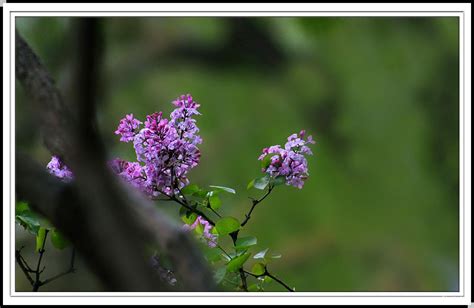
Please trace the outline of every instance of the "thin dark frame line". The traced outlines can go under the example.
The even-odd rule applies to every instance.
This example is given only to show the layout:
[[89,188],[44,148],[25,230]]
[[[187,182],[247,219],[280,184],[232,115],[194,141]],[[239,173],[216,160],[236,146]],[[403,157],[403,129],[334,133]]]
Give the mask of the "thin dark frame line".
[[[460,13],[462,14],[463,64],[462,69],[463,85],[462,100],[463,120],[464,125],[465,120],[465,70],[464,66],[465,56],[465,16],[464,11],[73,11],[75,13],[92,13],[96,12],[125,13],[156,12],[171,13],[243,13],[261,12],[278,13],[323,13],[328,12],[343,13],[347,12],[356,13],[378,13],[382,12],[391,13]],[[190,298],[195,297],[394,297],[396,296],[374,295],[375,296],[356,295],[340,296],[336,295],[298,295],[306,293],[315,293],[313,292],[299,292],[293,295],[260,295],[256,296],[244,295],[191,295],[187,296],[171,295],[91,295],[84,295],[79,297],[188,297]],[[396,297],[451,297],[453,298],[465,296],[464,290],[465,286],[465,275],[461,278],[461,270],[459,267],[459,282],[463,283],[462,292],[458,291],[462,295],[400,295]],[[70,13],[71,11],[10,11],[9,18],[10,31],[9,35],[10,49],[12,45],[11,29],[12,13]],[[465,198],[462,194],[462,206],[461,210],[463,215],[463,228],[462,232],[463,236],[462,242],[463,246],[463,253],[465,248]],[[68,296],[59,295],[55,296],[43,295],[39,296],[27,295],[12,295],[12,290],[10,287],[10,297],[74,297],[75,295]],[[347,17],[389,18],[393,16],[327,16],[328,18]],[[320,17],[318,16],[239,16],[242,17],[297,17],[301,18],[308,17]],[[347,292],[338,292],[341,293],[367,293],[388,292],[386,291],[351,291]],[[98,17],[149,17],[147,16],[95,16]],[[11,82],[11,51],[9,57],[10,62],[9,73],[10,82]],[[445,292],[429,291],[422,293],[455,293],[449,291]],[[462,176],[463,182],[463,192],[465,192],[465,172]],[[406,17],[444,17],[442,16],[403,16]],[[50,17],[48,16],[14,16],[14,18],[19,17]],[[10,149],[13,149],[12,144],[11,132],[9,136],[10,145]],[[10,155],[10,176],[12,173],[12,163],[11,165],[12,155]],[[464,166],[465,160],[465,155],[462,151],[462,161]],[[10,219],[10,232],[11,230],[11,205],[9,209]],[[169,16],[172,17],[202,17],[200,16]],[[51,15],[57,17],[82,17],[80,16],[63,16]],[[465,135],[465,127],[463,125],[462,130],[463,134],[463,142]],[[228,18],[234,16],[208,16],[215,17]],[[10,109],[10,124],[12,119],[12,109]],[[11,106],[11,91],[9,92],[10,108]],[[10,259],[10,283],[11,281],[11,257]],[[465,265],[465,256],[463,256],[463,270]],[[10,195],[10,206],[12,203],[12,195]],[[389,291],[395,293],[403,293],[405,292]],[[168,17],[166,16],[149,16],[152,17]],[[11,249],[11,235],[9,241]],[[404,291],[407,292],[419,292],[417,291]],[[447,17],[456,17],[454,16],[444,16]],[[334,293],[339,293],[335,290]],[[12,87],[10,83],[10,90]]]

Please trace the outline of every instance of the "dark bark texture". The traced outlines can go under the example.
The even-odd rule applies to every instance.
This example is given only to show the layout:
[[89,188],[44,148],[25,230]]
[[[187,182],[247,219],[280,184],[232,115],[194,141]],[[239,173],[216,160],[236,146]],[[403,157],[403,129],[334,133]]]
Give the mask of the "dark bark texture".
[[[48,72],[20,34],[16,31],[16,77],[30,98],[40,122],[40,128],[45,145],[53,155],[59,155],[74,172],[75,180],[70,184],[62,182],[48,174],[45,169],[23,154],[16,153],[16,190],[17,198],[28,201],[31,207],[47,218],[68,237],[79,252],[101,279],[106,287],[112,291],[165,291],[169,290],[190,291],[215,291],[212,275],[204,259],[191,238],[150,202],[124,184],[111,173],[106,164],[106,153],[96,128],[95,116],[100,57],[101,52],[99,20],[92,18],[80,18],[75,21],[75,33],[78,43],[74,69],[75,93],[66,104]],[[174,287],[155,276],[150,260],[155,247],[172,262],[177,281]]]

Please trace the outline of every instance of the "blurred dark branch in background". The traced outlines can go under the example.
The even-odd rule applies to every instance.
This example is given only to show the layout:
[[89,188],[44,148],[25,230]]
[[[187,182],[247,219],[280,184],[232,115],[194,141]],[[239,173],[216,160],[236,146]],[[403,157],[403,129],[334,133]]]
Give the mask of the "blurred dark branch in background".
[[178,46],[169,53],[174,57],[183,57],[200,63],[204,63],[209,66],[225,67],[232,66],[248,66],[254,69],[274,70],[282,67],[288,60],[280,47],[272,36],[267,24],[260,23],[258,19],[242,17],[224,19],[228,24],[229,33],[226,37],[225,42],[218,48],[212,48],[208,49],[200,46],[193,46],[190,48],[189,44]]
[[226,70],[233,68],[248,68],[252,70],[266,73],[275,71],[287,65],[289,60],[276,39],[272,35],[271,28],[268,24],[260,22],[258,19],[245,17],[222,18],[227,33],[222,42],[217,46],[208,46],[184,40],[178,42],[162,50],[150,44],[140,50],[140,56],[133,57],[113,68],[111,74],[116,81],[126,82],[126,76],[137,75],[147,70],[157,62],[166,63],[172,63],[176,61],[182,61],[195,63],[212,68]]
[[112,290],[131,291],[153,291],[168,290],[169,286],[156,277],[149,262],[150,254],[145,248],[155,245],[169,258],[174,267],[180,290],[211,291],[215,288],[212,277],[200,253],[187,235],[149,202],[117,180],[106,167],[104,148],[96,131],[95,114],[97,95],[95,84],[98,72],[100,31],[98,20],[78,18],[74,30],[78,39],[78,48],[76,56],[76,94],[71,100],[72,104],[65,104],[51,77],[27,43],[16,32],[16,70],[17,78],[31,98],[41,123],[41,130],[46,147],[55,155],[59,155],[74,172],[75,180],[73,184],[62,183],[48,174],[43,167],[20,154],[16,154],[17,198],[28,201],[32,208],[47,218],[66,235],[107,287]]

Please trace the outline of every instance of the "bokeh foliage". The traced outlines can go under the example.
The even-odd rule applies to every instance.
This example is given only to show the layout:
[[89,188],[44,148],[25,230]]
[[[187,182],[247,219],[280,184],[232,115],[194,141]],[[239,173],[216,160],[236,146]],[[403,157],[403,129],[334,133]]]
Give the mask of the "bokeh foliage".
[[[128,112],[140,118],[159,109],[168,114],[172,109],[170,102],[180,94],[191,93],[201,105],[202,116],[197,119],[203,139],[201,165],[190,174],[192,181],[202,186],[213,184],[234,187],[238,194],[223,197],[222,211],[240,217],[250,206],[246,188],[248,181],[259,174],[259,164],[256,159],[263,147],[284,143],[287,136],[302,129],[313,135],[317,143],[309,160],[311,175],[303,190],[282,186],[256,210],[247,229],[258,237],[260,246],[275,249],[284,256],[272,265],[276,273],[299,291],[454,291],[458,289],[459,261],[459,94],[458,19],[445,17],[367,18],[104,18],[104,73],[100,81],[102,94],[98,117],[101,131],[112,157],[134,159],[131,147],[121,144],[113,133],[120,118]],[[70,75],[70,18],[17,18],[17,27],[55,77],[60,88],[67,92]],[[46,165],[50,156],[42,145],[35,126],[36,118],[22,90],[17,86],[16,117],[16,149],[29,152]],[[79,268],[78,273],[63,279],[89,281]],[[67,281],[49,286],[50,290],[69,290]],[[168,208],[177,217],[178,208],[167,203],[159,206]],[[18,241],[28,243],[20,233]],[[17,287],[22,288],[20,278]]]

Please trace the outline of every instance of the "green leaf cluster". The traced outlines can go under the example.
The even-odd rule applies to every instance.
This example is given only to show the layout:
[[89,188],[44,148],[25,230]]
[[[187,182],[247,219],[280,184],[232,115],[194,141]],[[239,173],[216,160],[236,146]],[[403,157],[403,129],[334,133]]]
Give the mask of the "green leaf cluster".
[[70,242],[66,239],[64,235],[55,228],[45,219],[41,217],[31,210],[26,202],[20,201],[16,203],[15,210],[15,219],[16,223],[25,228],[27,231],[36,236],[36,251],[39,252],[42,247],[47,233],[50,233],[51,237],[50,236],[51,242],[55,248],[59,249],[63,249],[69,246]]

